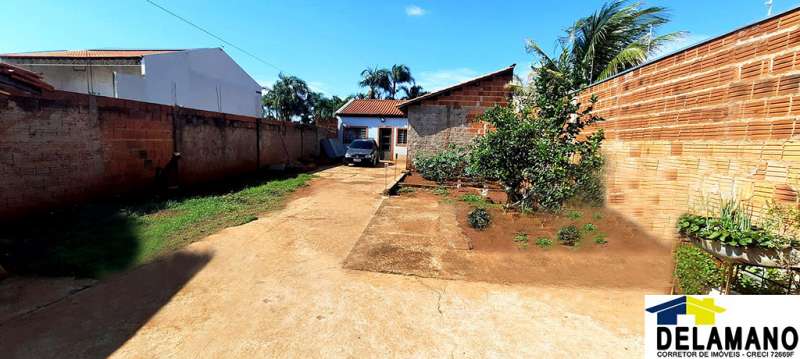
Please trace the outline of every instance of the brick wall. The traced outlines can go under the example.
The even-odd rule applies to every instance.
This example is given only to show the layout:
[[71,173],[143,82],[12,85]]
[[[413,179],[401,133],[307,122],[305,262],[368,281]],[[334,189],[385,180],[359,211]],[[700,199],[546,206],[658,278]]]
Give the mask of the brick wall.
[[[495,105],[504,105],[508,104],[510,93],[505,87],[513,78],[513,68],[493,76],[470,83],[409,105],[406,110],[409,125],[408,138],[408,158],[413,160],[414,156],[420,152],[434,152],[439,151],[450,144],[466,145],[476,136],[486,131],[486,125],[477,119],[485,110]],[[410,160],[408,166],[412,165]]]
[[795,10],[733,32],[595,85],[581,94],[585,104],[589,95],[597,95],[596,113],[607,120],[598,126],[605,129],[607,138],[604,148],[608,163],[607,168],[608,204],[662,239],[674,238],[674,225],[678,216],[688,210],[699,210],[704,203],[714,204],[720,197],[750,199],[757,217],[768,200],[794,201],[800,181],[800,127],[796,118],[800,113],[800,11]]
[[[100,197],[149,190],[166,185],[187,185],[221,179],[254,171],[258,168],[319,155],[319,139],[326,134],[313,127],[263,120],[257,124],[255,118],[173,107],[119,99],[56,91],[39,96],[0,96],[0,219],[8,219],[37,211],[51,209]],[[173,157],[174,152],[180,153],[180,157]]]

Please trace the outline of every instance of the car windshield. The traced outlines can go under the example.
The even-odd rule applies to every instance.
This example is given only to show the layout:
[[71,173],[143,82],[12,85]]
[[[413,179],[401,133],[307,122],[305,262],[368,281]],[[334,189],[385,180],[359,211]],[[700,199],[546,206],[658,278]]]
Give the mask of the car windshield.
[[350,144],[350,148],[359,149],[372,149],[373,145],[372,141],[360,140],[356,140],[358,141],[355,141]]

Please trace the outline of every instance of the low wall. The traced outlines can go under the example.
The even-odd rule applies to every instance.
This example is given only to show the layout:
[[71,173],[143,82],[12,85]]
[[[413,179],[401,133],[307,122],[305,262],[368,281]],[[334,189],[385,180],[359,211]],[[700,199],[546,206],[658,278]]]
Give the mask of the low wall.
[[319,155],[319,140],[327,134],[313,127],[242,116],[195,110],[113,98],[91,96],[69,92],[53,91],[40,96],[8,96],[0,94],[0,218],[6,219],[102,197],[149,190],[169,185],[186,185],[211,181],[255,171],[260,167],[285,163]]
[[608,204],[663,240],[674,238],[676,219],[684,212],[697,211],[705,205],[716,206],[720,197],[749,200],[757,217],[769,201],[794,202],[800,181],[800,128],[797,120],[800,113],[800,11],[793,10],[697,45],[593,86],[582,93],[582,103],[587,103],[590,95],[598,96],[595,113],[607,120],[597,125],[605,130],[607,139],[603,146],[607,159]]

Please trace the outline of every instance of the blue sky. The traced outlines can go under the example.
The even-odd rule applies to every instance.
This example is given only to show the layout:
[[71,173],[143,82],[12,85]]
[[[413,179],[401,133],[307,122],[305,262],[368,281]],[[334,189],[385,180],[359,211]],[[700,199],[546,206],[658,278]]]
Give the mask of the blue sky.
[[[524,75],[532,59],[524,50],[525,39],[530,38],[550,49],[561,31],[578,17],[586,15],[600,7],[603,1],[340,1],[244,1],[154,0],[160,4],[291,74],[301,77],[317,90],[327,94],[344,96],[358,91],[359,72],[369,66],[389,67],[397,62],[408,65],[419,83],[430,90],[454,83],[516,63],[518,73]],[[0,23],[0,53],[60,49],[112,48],[194,48],[223,46],[219,41],[183,23],[142,0],[2,0],[3,19]],[[673,47],[679,48],[764,18],[766,14],[764,0],[706,1],[689,0],[653,1],[647,4],[670,7],[673,21],[662,31],[686,30],[691,34]],[[278,71],[226,45],[226,51],[262,85],[270,85],[277,77]],[[774,0],[774,13],[800,5],[800,1]]]

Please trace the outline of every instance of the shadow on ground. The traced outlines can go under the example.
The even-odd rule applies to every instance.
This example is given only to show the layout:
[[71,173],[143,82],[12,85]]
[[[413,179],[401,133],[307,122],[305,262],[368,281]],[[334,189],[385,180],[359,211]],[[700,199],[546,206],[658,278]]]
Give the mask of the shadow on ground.
[[[208,263],[212,257],[211,253],[198,254],[181,251],[167,256],[129,272],[111,276],[100,283],[27,314],[22,315],[0,322],[0,351],[5,358],[105,358],[112,354],[130,338]],[[3,298],[3,300],[24,300],[24,298]]]

